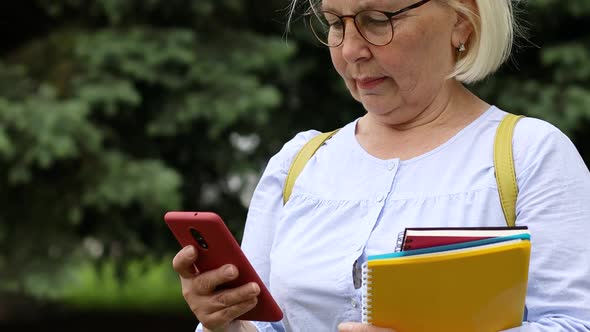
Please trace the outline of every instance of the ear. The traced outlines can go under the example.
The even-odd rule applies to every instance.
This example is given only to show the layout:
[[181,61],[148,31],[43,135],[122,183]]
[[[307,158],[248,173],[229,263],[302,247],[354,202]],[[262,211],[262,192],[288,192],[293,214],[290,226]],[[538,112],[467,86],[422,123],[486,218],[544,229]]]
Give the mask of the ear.
[[[474,16],[469,14],[469,12],[477,14],[478,10],[475,0],[456,0],[455,3],[460,7],[455,9],[455,22],[452,33],[452,43],[455,48],[459,48],[461,44],[468,44],[469,39],[474,30],[474,27],[472,23],[468,18],[468,15],[472,17]],[[496,1],[498,0],[491,0]]]

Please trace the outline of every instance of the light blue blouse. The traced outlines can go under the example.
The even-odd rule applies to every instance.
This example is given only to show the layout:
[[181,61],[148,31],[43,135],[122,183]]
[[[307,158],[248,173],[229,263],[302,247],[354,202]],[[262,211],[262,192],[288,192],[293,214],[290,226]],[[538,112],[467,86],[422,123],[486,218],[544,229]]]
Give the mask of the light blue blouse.
[[[317,135],[318,131],[309,131],[298,134],[271,159],[256,189],[249,209],[242,247],[284,312],[284,319],[279,323],[255,323],[260,331],[336,331],[339,322],[361,320],[361,290],[354,287],[353,272],[355,264],[362,264],[368,256],[394,251],[398,233],[406,227],[443,226],[505,226],[505,221],[498,196],[493,167],[493,144],[495,131],[505,112],[491,106],[486,112],[444,144],[426,154],[407,160],[392,159],[382,160],[370,155],[360,146],[355,137],[356,120],[345,126],[312,157],[297,180],[290,200],[283,207],[282,192],[287,172],[295,155],[308,140]],[[590,173],[571,141],[555,127],[539,119],[525,118],[517,124],[513,141],[514,156],[519,192],[517,203],[517,225],[527,225],[531,231],[532,247],[528,290],[526,304],[528,313],[525,323],[514,331],[590,331]]]

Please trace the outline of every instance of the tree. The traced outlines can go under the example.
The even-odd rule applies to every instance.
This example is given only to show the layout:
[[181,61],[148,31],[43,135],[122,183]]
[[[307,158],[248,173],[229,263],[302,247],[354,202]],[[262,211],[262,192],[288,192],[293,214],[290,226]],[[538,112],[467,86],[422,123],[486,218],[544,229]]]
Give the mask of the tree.
[[[175,209],[219,211],[239,239],[250,194],[268,158],[298,131],[309,129],[332,130],[363,114],[361,105],[352,100],[332,67],[327,50],[316,43],[300,19],[294,21],[290,35],[284,35],[286,1],[268,3],[250,0],[170,0],[166,1],[112,0],[35,0],[0,12],[11,14],[13,26],[33,15],[33,23],[7,39],[0,55],[0,227],[0,280],[11,280],[15,286],[25,273],[48,271],[73,256],[101,259],[109,257],[121,262],[133,257],[176,250],[177,245],[161,221],[165,211]],[[590,4],[587,0],[518,2],[519,16],[527,23],[530,42],[522,38],[513,61],[493,77],[472,87],[482,98],[509,111],[544,118],[557,125],[572,137],[586,160],[590,160],[588,137],[590,94],[589,20]]]
[[0,228],[0,279],[16,282],[26,273],[35,273],[60,264],[71,254],[120,259],[175,249],[176,245],[162,223],[163,212],[173,209],[215,209],[221,211],[237,233],[245,212],[239,198],[241,174],[260,169],[259,160],[252,156],[257,138],[249,136],[259,127],[271,127],[271,111],[282,102],[281,92],[273,85],[272,77],[280,77],[294,48],[285,46],[280,36],[266,36],[248,27],[256,17],[243,18],[246,7],[240,1],[223,1],[37,1],[37,10],[51,29],[5,52],[0,67],[0,164],[2,171],[0,190],[3,204]]
[[511,112],[542,118],[557,126],[573,139],[588,165],[590,158],[590,151],[587,143],[589,138],[587,129],[590,122],[590,51],[590,31],[586,28],[590,20],[590,2],[582,0],[564,2],[552,0],[539,1],[515,1],[518,9],[517,15],[525,27],[526,38],[519,39],[513,62],[503,68],[499,74],[476,87],[480,94]]

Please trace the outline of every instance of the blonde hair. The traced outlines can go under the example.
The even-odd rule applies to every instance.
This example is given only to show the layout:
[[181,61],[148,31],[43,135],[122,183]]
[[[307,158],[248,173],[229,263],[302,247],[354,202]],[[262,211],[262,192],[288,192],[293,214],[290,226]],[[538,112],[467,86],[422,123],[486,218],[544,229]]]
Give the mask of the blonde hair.
[[450,74],[448,78],[454,78],[464,83],[474,83],[480,81],[497,70],[510,56],[515,34],[519,29],[515,22],[513,9],[512,0],[476,0],[477,13],[460,1],[456,0],[448,0],[448,5],[471,22],[474,28],[473,33],[465,45],[466,51],[459,58],[455,66],[454,72]]
[[[458,57],[454,70],[447,78],[454,78],[466,84],[479,82],[496,71],[509,57],[511,52],[515,34],[522,32],[515,21],[512,2],[517,0],[475,0],[476,6],[476,11],[459,0],[441,0],[444,2],[471,23],[474,29],[472,34],[465,44],[466,50]],[[288,27],[300,0],[291,0],[287,26]],[[303,0],[312,6],[322,0]]]

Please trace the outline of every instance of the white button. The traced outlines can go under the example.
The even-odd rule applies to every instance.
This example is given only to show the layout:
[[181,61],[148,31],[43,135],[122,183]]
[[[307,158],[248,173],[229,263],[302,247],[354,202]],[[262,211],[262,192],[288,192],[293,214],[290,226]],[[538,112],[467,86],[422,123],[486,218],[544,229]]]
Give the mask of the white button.
[[351,298],[351,304],[353,308],[357,308],[358,306],[358,302],[353,298]]
[[377,202],[382,202],[384,200],[384,196],[379,196],[377,200]]
[[394,161],[392,161],[388,163],[387,168],[389,171],[393,170],[396,166],[396,162]]

